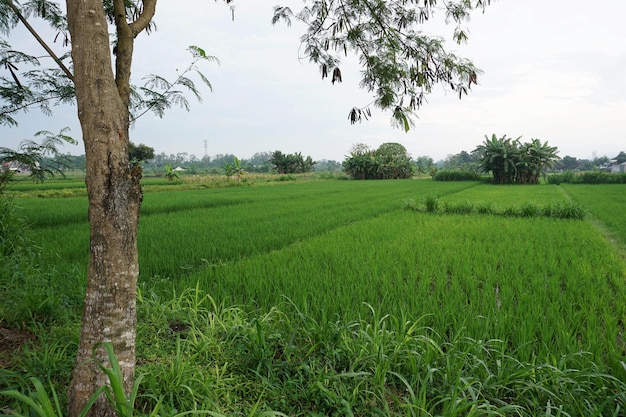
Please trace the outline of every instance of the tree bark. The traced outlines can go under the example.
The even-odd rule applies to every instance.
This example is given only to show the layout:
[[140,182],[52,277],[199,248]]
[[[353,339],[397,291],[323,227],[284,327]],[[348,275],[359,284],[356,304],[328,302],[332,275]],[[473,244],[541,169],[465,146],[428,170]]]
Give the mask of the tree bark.
[[[90,256],[87,287],[80,340],[75,367],[68,395],[68,409],[70,417],[78,415],[97,388],[105,385],[108,381],[93,359],[107,364],[106,352],[98,345],[104,342],[111,342],[121,367],[127,393],[134,382],[136,323],[136,287],[138,272],[137,229],[142,193],[140,183],[141,169],[130,165],[128,155],[129,131],[128,104],[120,95],[112,67],[108,30],[102,0],[67,0],[68,25],[72,43],[72,53],[78,114],[82,130],[86,159],[86,180],[89,202]],[[116,416],[103,395],[90,411],[90,416]]]

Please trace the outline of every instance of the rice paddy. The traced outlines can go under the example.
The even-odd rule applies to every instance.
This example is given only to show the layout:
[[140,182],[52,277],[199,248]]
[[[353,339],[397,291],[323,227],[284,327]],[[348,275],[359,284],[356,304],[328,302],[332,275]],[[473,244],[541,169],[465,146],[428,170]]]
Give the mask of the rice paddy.
[[[464,354],[456,383],[464,399],[472,397],[462,378],[486,372],[480,383],[486,392],[489,378],[512,378],[532,368],[537,364],[564,372],[583,369],[589,384],[597,375],[606,375],[600,384],[626,387],[626,302],[626,265],[618,247],[626,242],[623,185],[580,185],[496,186],[474,182],[435,182],[428,180],[400,181],[331,181],[153,192],[145,194],[139,231],[141,307],[144,319],[150,318],[150,323],[140,323],[138,356],[156,376],[155,358],[163,353],[163,342],[154,341],[155,311],[184,294],[195,293],[197,302],[191,313],[180,306],[167,312],[170,327],[174,319],[190,331],[183,344],[200,343],[194,327],[223,314],[260,338],[264,319],[273,330],[254,342],[247,339],[245,365],[254,368],[260,384],[273,372],[289,346],[323,351],[334,338],[354,356],[340,366],[344,375],[335,381],[356,379],[340,386],[328,386],[332,378],[316,386],[333,405],[318,414],[357,414],[356,404],[361,413],[389,415],[430,415],[532,415],[558,415],[551,405],[564,399],[535,393],[528,397],[498,388],[486,402],[472,413],[454,408],[441,397],[418,386],[429,378],[408,350],[397,366],[394,351],[382,351],[397,342],[373,340],[391,332],[401,340],[419,328],[419,341],[431,340],[434,345],[411,346],[423,355],[452,364]],[[44,247],[43,262],[50,268],[84,276],[88,254],[88,233],[85,197],[35,199],[23,198],[16,202],[35,229],[36,239]],[[402,390],[394,401],[382,394],[380,400],[364,398],[356,380],[363,373]],[[573,198],[595,221],[544,216],[534,206],[571,203]],[[594,410],[600,415],[624,412],[624,394],[603,394],[604,406],[564,405],[572,413]],[[443,207],[472,206],[473,210],[406,210],[406,200],[421,201],[434,195]],[[382,349],[370,368],[355,359],[365,340]],[[294,414],[314,414],[311,408],[291,398],[283,405]],[[281,402],[267,394],[279,387],[254,389],[255,395],[268,396],[268,407],[279,411]],[[496,216],[493,211],[525,209],[533,216]],[[219,403],[226,414],[237,408],[232,402],[247,402],[232,391],[229,405]],[[609,242],[596,226],[600,220],[611,231],[619,246]],[[248,329],[239,314],[257,317]],[[190,317],[199,311],[213,311],[204,319]],[[226,323],[217,337],[231,337]],[[170,345],[172,356],[185,347]],[[524,384],[538,381],[525,373]],[[213,358],[220,358],[219,349],[213,346]],[[497,362],[510,368],[491,369]],[[430,403],[429,412],[416,411]],[[319,345],[303,345],[304,338]]]

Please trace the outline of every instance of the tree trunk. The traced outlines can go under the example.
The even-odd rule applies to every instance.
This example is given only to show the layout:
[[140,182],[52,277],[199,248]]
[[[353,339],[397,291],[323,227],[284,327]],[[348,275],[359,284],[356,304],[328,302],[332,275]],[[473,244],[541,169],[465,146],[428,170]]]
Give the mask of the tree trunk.
[[[67,11],[69,30],[71,35],[75,85],[78,111],[86,154],[86,180],[89,202],[90,244],[90,257],[81,334],[75,367],[68,395],[69,416],[77,416],[96,389],[108,382],[93,359],[108,364],[106,353],[99,344],[103,342],[111,342],[121,367],[127,393],[133,384],[135,364],[136,311],[136,285],[138,274],[137,232],[139,211],[142,195],[140,184],[141,170],[130,166],[128,155],[128,104],[120,96],[112,68],[108,29],[101,0],[67,0]],[[91,416],[116,416],[110,405],[102,395],[90,412]]]

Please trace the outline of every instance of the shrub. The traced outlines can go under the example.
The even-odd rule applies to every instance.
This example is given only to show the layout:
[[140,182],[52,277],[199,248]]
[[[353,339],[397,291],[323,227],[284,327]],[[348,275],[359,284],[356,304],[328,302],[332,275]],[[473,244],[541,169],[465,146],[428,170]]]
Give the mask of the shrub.
[[479,181],[482,177],[478,173],[470,171],[454,170],[440,170],[435,173],[433,177],[434,181]]
[[542,210],[540,208],[536,203],[531,201],[527,201],[522,204],[519,209],[519,215],[522,217],[535,217],[541,214]]
[[575,202],[571,201],[562,201],[564,202],[559,202],[552,205],[552,209],[551,216],[554,217],[564,219],[575,219],[582,220],[586,214],[586,210],[579,205]]
[[416,211],[419,210],[419,206],[418,205],[415,201],[414,199],[409,198],[404,200],[402,205],[403,209],[408,210]]
[[503,210],[502,214],[506,216],[516,216],[518,215],[518,211],[516,207],[514,206],[508,206]]
[[426,212],[433,213],[437,212],[439,208],[439,198],[435,195],[430,195],[425,197],[424,196],[423,202]]
[[569,171],[559,174],[555,174],[548,176],[548,183],[553,184],[567,183],[576,184],[626,184],[626,173],[612,173],[596,171],[583,172],[577,175],[574,172]]
[[447,213],[464,214],[470,214],[474,209],[474,203],[468,200],[454,203],[447,203],[445,206],[445,210]]
[[281,182],[290,181],[296,181],[297,179],[297,177],[291,174],[283,174],[276,178],[275,181]]
[[482,202],[476,205],[476,209],[479,214],[494,214],[496,211],[495,206],[491,203],[482,203]]
[[567,171],[562,173],[556,174],[552,174],[548,176],[547,177],[547,182],[550,184],[554,184],[558,185],[561,183],[574,183],[576,180],[576,176],[574,172],[570,171]]

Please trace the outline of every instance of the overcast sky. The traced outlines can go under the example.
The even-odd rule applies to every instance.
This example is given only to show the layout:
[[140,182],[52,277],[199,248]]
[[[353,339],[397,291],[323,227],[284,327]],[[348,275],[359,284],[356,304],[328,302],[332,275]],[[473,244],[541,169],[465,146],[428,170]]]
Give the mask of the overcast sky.
[[[220,59],[221,64],[203,64],[201,68],[211,81],[215,91],[202,90],[203,103],[191,100],[191,111],[171,110],[162,120],[150,114],[139,119],[131,132],[131,141],[150,145],[158,153],[175,154],[183,151],[201,157],[208,155],[231,153],[241,158],[248,158],[257,152],[280,150],[287,153],[299,152],[317,159],[343,160],[354,143],[364,143],[374,148],[385,142],[400,142],[413,157],[427,155],[437,160],[464,150],[471,151],[492,133],[511,137],[538,138],[560,148],[560,156],[571,155],[579,158],[612,157],[626,147],[626,33],[622,27],[626,9],[626,1],[550,0],[535,2],[512,0],[494,0],[484,13],[476,12],[468,24],[469,40],[467,45],[448,44],[448,49],[471,60],[484,72],[468,96],[461,100],[453,93],[438,87],[418,113],[416,124],[408,133],[390,126],[390,114],[375,110],[373,120],[350,126],[347,112],[354,106],[364,106],[373,99],[359,88],[359,68],[352,59],[342,65],[343,83],[331,85],[329,78],[322,81],[317,67],[298,57],[302,26],[270,25],[273,5],[291,5],[295,12],[302,6],[302,0],[235,0],[235,20],[231,21],[231,9],[221,1],[203,0],[159,0],[156,13],[157,33],[137,38],[132,82],[139,84],[143,75],[154,73],[172,78],[190,62],[187,46],[196,44]],[[15,146],[19,139],[30,138],[38,130],[58,131],[66,125],[78,140],[81,136],[75,108],[59,108],[51,119],[34,110],[18,117],[20,128],[0,127],[2,145]],[[429,26],[428,30],[447,37],[455,28],[441,24]],[[73,154],[83,154],[82,144],[65,150]],[[31,42],[25,34],[21,46]],[[40,54],[33,42],[34,53]]]

